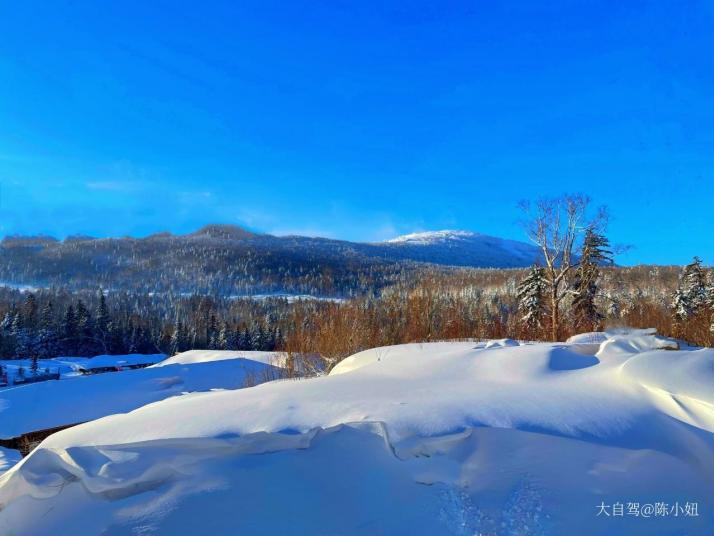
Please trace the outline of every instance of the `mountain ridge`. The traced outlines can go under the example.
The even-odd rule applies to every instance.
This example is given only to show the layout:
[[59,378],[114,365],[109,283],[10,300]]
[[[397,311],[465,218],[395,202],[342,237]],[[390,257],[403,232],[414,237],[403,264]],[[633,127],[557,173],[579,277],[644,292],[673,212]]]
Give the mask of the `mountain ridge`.
[[76,235],[61,241],[46,236],[30,237],[5,237],[0,244],[0,280],[11,283],[80,288],[109,288],[149,292],[162,291],[230,294],[282,292],[293,292],[302,294],[345,295],[375,291],[425,263],[447,267],[488,268],[516,268],[528,266],[536,260],[539,250],[529,244],[467,231],[433,231],[408,235],[383,242],[354,242],[321,237],[287,236],[254,233],[238,226],[214,223],[187,234],[158,233],[144,237],[95,238]]

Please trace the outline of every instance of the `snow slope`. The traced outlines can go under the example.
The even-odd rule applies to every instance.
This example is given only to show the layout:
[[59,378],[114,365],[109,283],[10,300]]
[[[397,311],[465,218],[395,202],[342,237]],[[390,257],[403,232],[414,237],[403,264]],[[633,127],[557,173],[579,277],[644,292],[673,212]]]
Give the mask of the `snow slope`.
[[152,366],[159,367],[176,364],[188,364],[219,361],[234,359],[246,359],[257,362],[277,366],[283,366],[287,355],[281,352],[257,351],[210,350],[192,350],[179,353],[171,357]]
[[112,414],[130,411],[150,403],[185,393],[215,389],[234,389],[244,387],[247,383],[251,385],[279,376],[280,370],[268,364],[246,359],[235,359],[227,361],[170,365],[88,376],[82,376],[53,381],[46,381],[9,388],[0,391],[0,438],[13,438],[27,432],[40,430],[92,420]]
[[525,267],[534,263],[540,254],[536,246],[530,243],[500,238],[462,230],[443,230],[414,233],[398,237],[373,245],[380,247],[386,256],[441,264],[481,267]]
[[427,245],[442,243],[455,240],[463,240],[483,236],[478,233],[460,230],[442,230],[440,231],[430,231],[413,233],[396,237],[385,241],[386,243],[395,244],[403,244],[408,243],[412,244]]
[[[194,393],[157,402],[128,413],[107,417],[51,435],[28,458],[0,477],[0,526],[25,534],[55,534],[57,526],[72,534],[480,534],[496,535],[605,534],[712,534],[714,501],[714,350],[660,351],[652,334],[636,333],[628,345],[626,335],[608,339],[588,353],[576,344],[477,345],[473,343],[409,344],[361,352],[337,366],[330,375],[309,380],[273,382],[242,390]],[[597,516],[598,506],[629,502],[643,504],[696,502],[699,515],[638,516]]]
[[99,368],[112,367],[126,367],[159,363],[167,357],[165,354],[127,354],[125,355],[100,355],[78,362],[81,368],[88,370]]
[[[166,354],[127,354],[125,355],[100,355],[92,357],[60,357],[38,360],[38,367],[40,374],[47,370],[52,373],[59,372],[62,378],[80,375],[82,369],[88,370],[94,368],[117,367],[160,362],[166,358]],[[7,370],[8,378],[12,381],[17,375],[20,368],[24,369],[25,375],[29,374],[31,363],[31,359],[13,359],[11,360],[0,360],[0,364]]]

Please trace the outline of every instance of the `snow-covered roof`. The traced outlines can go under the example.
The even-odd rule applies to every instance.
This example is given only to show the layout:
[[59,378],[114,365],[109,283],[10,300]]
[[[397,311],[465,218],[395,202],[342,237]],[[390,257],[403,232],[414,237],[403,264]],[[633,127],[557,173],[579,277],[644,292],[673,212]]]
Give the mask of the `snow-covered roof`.
[[84,360],[80,362],[80,367],[86,370],[111,367],[124,367],[142,365],[149,365],[158,363],[168,357],[164,354],[127,354],[125,355],[100,355]]

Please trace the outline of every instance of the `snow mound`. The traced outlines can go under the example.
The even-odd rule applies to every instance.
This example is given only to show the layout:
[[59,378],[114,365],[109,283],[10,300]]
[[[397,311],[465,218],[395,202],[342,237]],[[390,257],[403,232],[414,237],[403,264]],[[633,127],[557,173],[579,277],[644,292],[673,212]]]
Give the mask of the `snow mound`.
[[634,354],[654,350],[679,350],[679,344],[676,340],[657,335],[656,329],[650,328],[651,329],[627,330],[620,330],[607,333],[607,339],[602,342],[599,349],[598,354],[609,355],[623,355]]
[[504,338],[506,339],[491,340],[487,341],[485,345],[485,349],[519,346],[519,342],[512,339]]
[[[596,355],[582,355],[569,343],[502,345],[496,352],[472,343],[408,344],[359,352],[336,367],[330,375],[307,380],[270,382],[249,389],[194,393],[153,403],[126,414],[113,415],[53,434],[19,464],[0,477],[0,525],[8,531],[34,535],[55,534],[58,526],[67,533],[144,534],[532,534],[710,534],[714,497],[714,349],[661,352],[656,333],[609,334]],[[614,517],[596,516],[599,504],[697,502],[700,516]]]
[[569,337],[566,342],[570,344],[598,344],[598,345],[608,339],[607,333],[603,332],[589,332],[585,333],[579,334]]
[[425,356],[431,359],[437,359],[441,356],[460,351],[468,351],[474,347],[474,343],[468,342],[463,343],[445,342],[430,342],[428,343],[413,343],[394,346],[380,347],[366,350],[346,358],[337,364],[330,372],[330,376],[342,374],[360,369],[369,365],[379,364],[387,360],[391,361],[402,362]]
[[203,391],[217,388],[234,389],[256,384],[279,377],[281,373],[279,369],[259,362],[242,359],[237,360],[156,367],[34,383],[6,389],[0,391],[0,438],[14,438],[25,433],[83,422],[113,414],[127,412],[151,403],[188,392]]
[[279,367],[284,366],[287,357],[285,353],[279,352],[255,351],[210,350],[192,350],[179,353],[154,365],[154,367],[161,367],[176,364],[189,364],[220,361],[235,359],[244,359],[256,362]]

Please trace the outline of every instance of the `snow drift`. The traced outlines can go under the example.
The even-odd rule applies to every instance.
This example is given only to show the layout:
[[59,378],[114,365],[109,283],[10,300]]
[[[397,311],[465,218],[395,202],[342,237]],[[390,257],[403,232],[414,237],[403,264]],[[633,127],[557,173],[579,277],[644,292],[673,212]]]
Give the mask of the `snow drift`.
[[236,389],[280,377],[281,372],[277,367],[257,361],[242,358],[213,362],[180,364],[176,363],[161,367],[154,367],[82,377],[70,377],[62,380],[41,382],[0,390],[0,438],[6,439],[19,436],[24,433],[84,422],[117,413],[131,411],[147,404],[185,393],[215,389]]
[[[22,534],[55,534],[59,526],[68,534],[495,534],[710,534],[714,505],[714,349],[662,351],[652,332],[606,338],[593,352],[575,351],[576,343],[514,345],[505,341],[489,346],[471,343],[410,344],[366,351],[344,361],[328,376],[300,381],[277,381],[242,390],[194,393],[153,403],[126,414],[110,416],[51,435],[28,457],[0,477],[0,526]],[[697,515],[632,515],[612,516],[612,504],[697,504]],[[601,506],[610,506],[610,516],[598,515]]]

